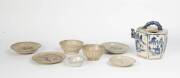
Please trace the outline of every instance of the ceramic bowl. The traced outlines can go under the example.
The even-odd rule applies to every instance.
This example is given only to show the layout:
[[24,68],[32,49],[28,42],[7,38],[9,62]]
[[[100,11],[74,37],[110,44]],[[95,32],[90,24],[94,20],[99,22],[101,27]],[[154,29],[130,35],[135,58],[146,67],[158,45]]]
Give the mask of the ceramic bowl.
[[126,44],[121,43],[117,42],[106,42],[101,45],[104,46],[106,50],[107,53],[114,53],[112,54],[121,53],[126,53],[129,48]]
[[76,54],[66,54],[66,60],[65,61],[67,65],[74,67],[78,67],[82,66],[82,65],[85,60],[85,59],[82,55]]
[[83,52],[85,56],[86,56],[89,61],[95,61],[99,60],[101,56],[102,56],[105,51],[104,47],[100,45],[94,44],[88,44],[83,47]]
[[43,64],[54,64],[62,62],[64,60],[65,56],[63,53],[59,52],[41,52],[43,53],[39,53],[33,56],[32,59],[33,60],[38,63]]
[[19,42],[17,43],[16,43],[12,45],[11,44],[11,49],[12,49],[18,53],[21,54],[31,54],[37,51],[41,46],[41,44],[34,42]]
[[136,60],[132,58],[127,56],[122,56],[118,55],[116,56],[112,56],[109,61],[110,64],[114,66],[121,67],[128,67],[133,65],[136,61]]
[[74,52],[75,53],[79,53],[79,51],[82,47],[83,46],[83,42],[79,40],[64,40],[60,42],[61,47],[64,51],[65,53],[69,53]]

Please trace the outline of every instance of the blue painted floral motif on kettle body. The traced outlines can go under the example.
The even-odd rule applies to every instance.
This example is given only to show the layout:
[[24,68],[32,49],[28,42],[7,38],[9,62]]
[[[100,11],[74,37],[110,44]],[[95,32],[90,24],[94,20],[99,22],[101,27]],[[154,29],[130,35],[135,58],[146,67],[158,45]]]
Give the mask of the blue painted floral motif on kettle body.
[[150,47],[149,45],[149,50],[154,54],[160,54],[164,49],[163,44],[164,46],[164,39],[163,41],[164,36],[155,35],[151,35],[154,37],[150,37],[149,40],[150,40],[149,43]]
[[[146,57],[144,58],[150,59],[161,58],[164,53],[166,47],[167,41],[167,31],[163,29],[160,23],[156,21],[151,21],[147,23],[142,27],[139,27],[136,32],[134,29],[131,29],[131,37],[134,38],[135,38],[136,48],[137,51],[139,56]],[[149,25],[150,26],[152,25],[156,25],[158,30],[158,32],[150,32],[147,30],[145,29],[148,29]],[[151,30],[150,28],[149,30]]]
[[143,34],[141,34],[137,32],[136,37],[136,49],[138,52],[142,52],[145,51],[144,47],[145,43],[143,39]]

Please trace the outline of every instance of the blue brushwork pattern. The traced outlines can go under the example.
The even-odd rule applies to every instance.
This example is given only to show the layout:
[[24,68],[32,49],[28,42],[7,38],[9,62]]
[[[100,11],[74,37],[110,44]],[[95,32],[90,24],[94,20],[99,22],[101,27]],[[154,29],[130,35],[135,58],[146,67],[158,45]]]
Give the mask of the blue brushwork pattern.
[[165,37],[159,37],[156,35],[152,36],[154,37],[149,37],[149,51],[153,52],[151,53],[155,55],[157,54],[161,54],[161,53],[164,49],[164,45],[165,43],[163,39]]

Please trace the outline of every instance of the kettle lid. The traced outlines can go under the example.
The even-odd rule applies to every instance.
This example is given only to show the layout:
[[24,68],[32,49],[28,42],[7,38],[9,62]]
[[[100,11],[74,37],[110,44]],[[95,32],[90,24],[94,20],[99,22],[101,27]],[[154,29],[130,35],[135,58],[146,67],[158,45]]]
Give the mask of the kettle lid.
[[[165,29],[163,29],[160,23],[156,21],[149,21],[151,22],[147,22],[144,26],[138,28],[137,31],[144,33],[151,34],[166,34],[169,32]],[[155,26],[157,27],[154,27]]]

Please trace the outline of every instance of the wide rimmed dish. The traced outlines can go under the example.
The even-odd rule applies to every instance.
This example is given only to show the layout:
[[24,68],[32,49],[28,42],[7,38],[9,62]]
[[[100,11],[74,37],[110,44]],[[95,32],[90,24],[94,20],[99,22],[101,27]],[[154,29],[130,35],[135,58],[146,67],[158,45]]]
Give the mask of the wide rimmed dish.
[[63,61],[65,57],[64,53],[58,52],[41,52],[43,53],[39,53],[33,56],[32,59],[33,60],[38,63],[43,64],[54,64],[59,63]]
[[31,54],[37,51],[41,46],[41,44],[36,42],[19,42],[11,45],[11,49],[12,49],[18,53],[21,54]]
[[120,67],[128,67],[133,65],[136,61],[134,58],[126,56],[118,55],[114,56],[112,56],[109,60],[110,65]]
[[118,42],[106,42],[101,45],[105,47],[107,53],[111,53],[115,54],[120,53],[120,54],[125,53],[129,50],[129,46],[125,44]]

